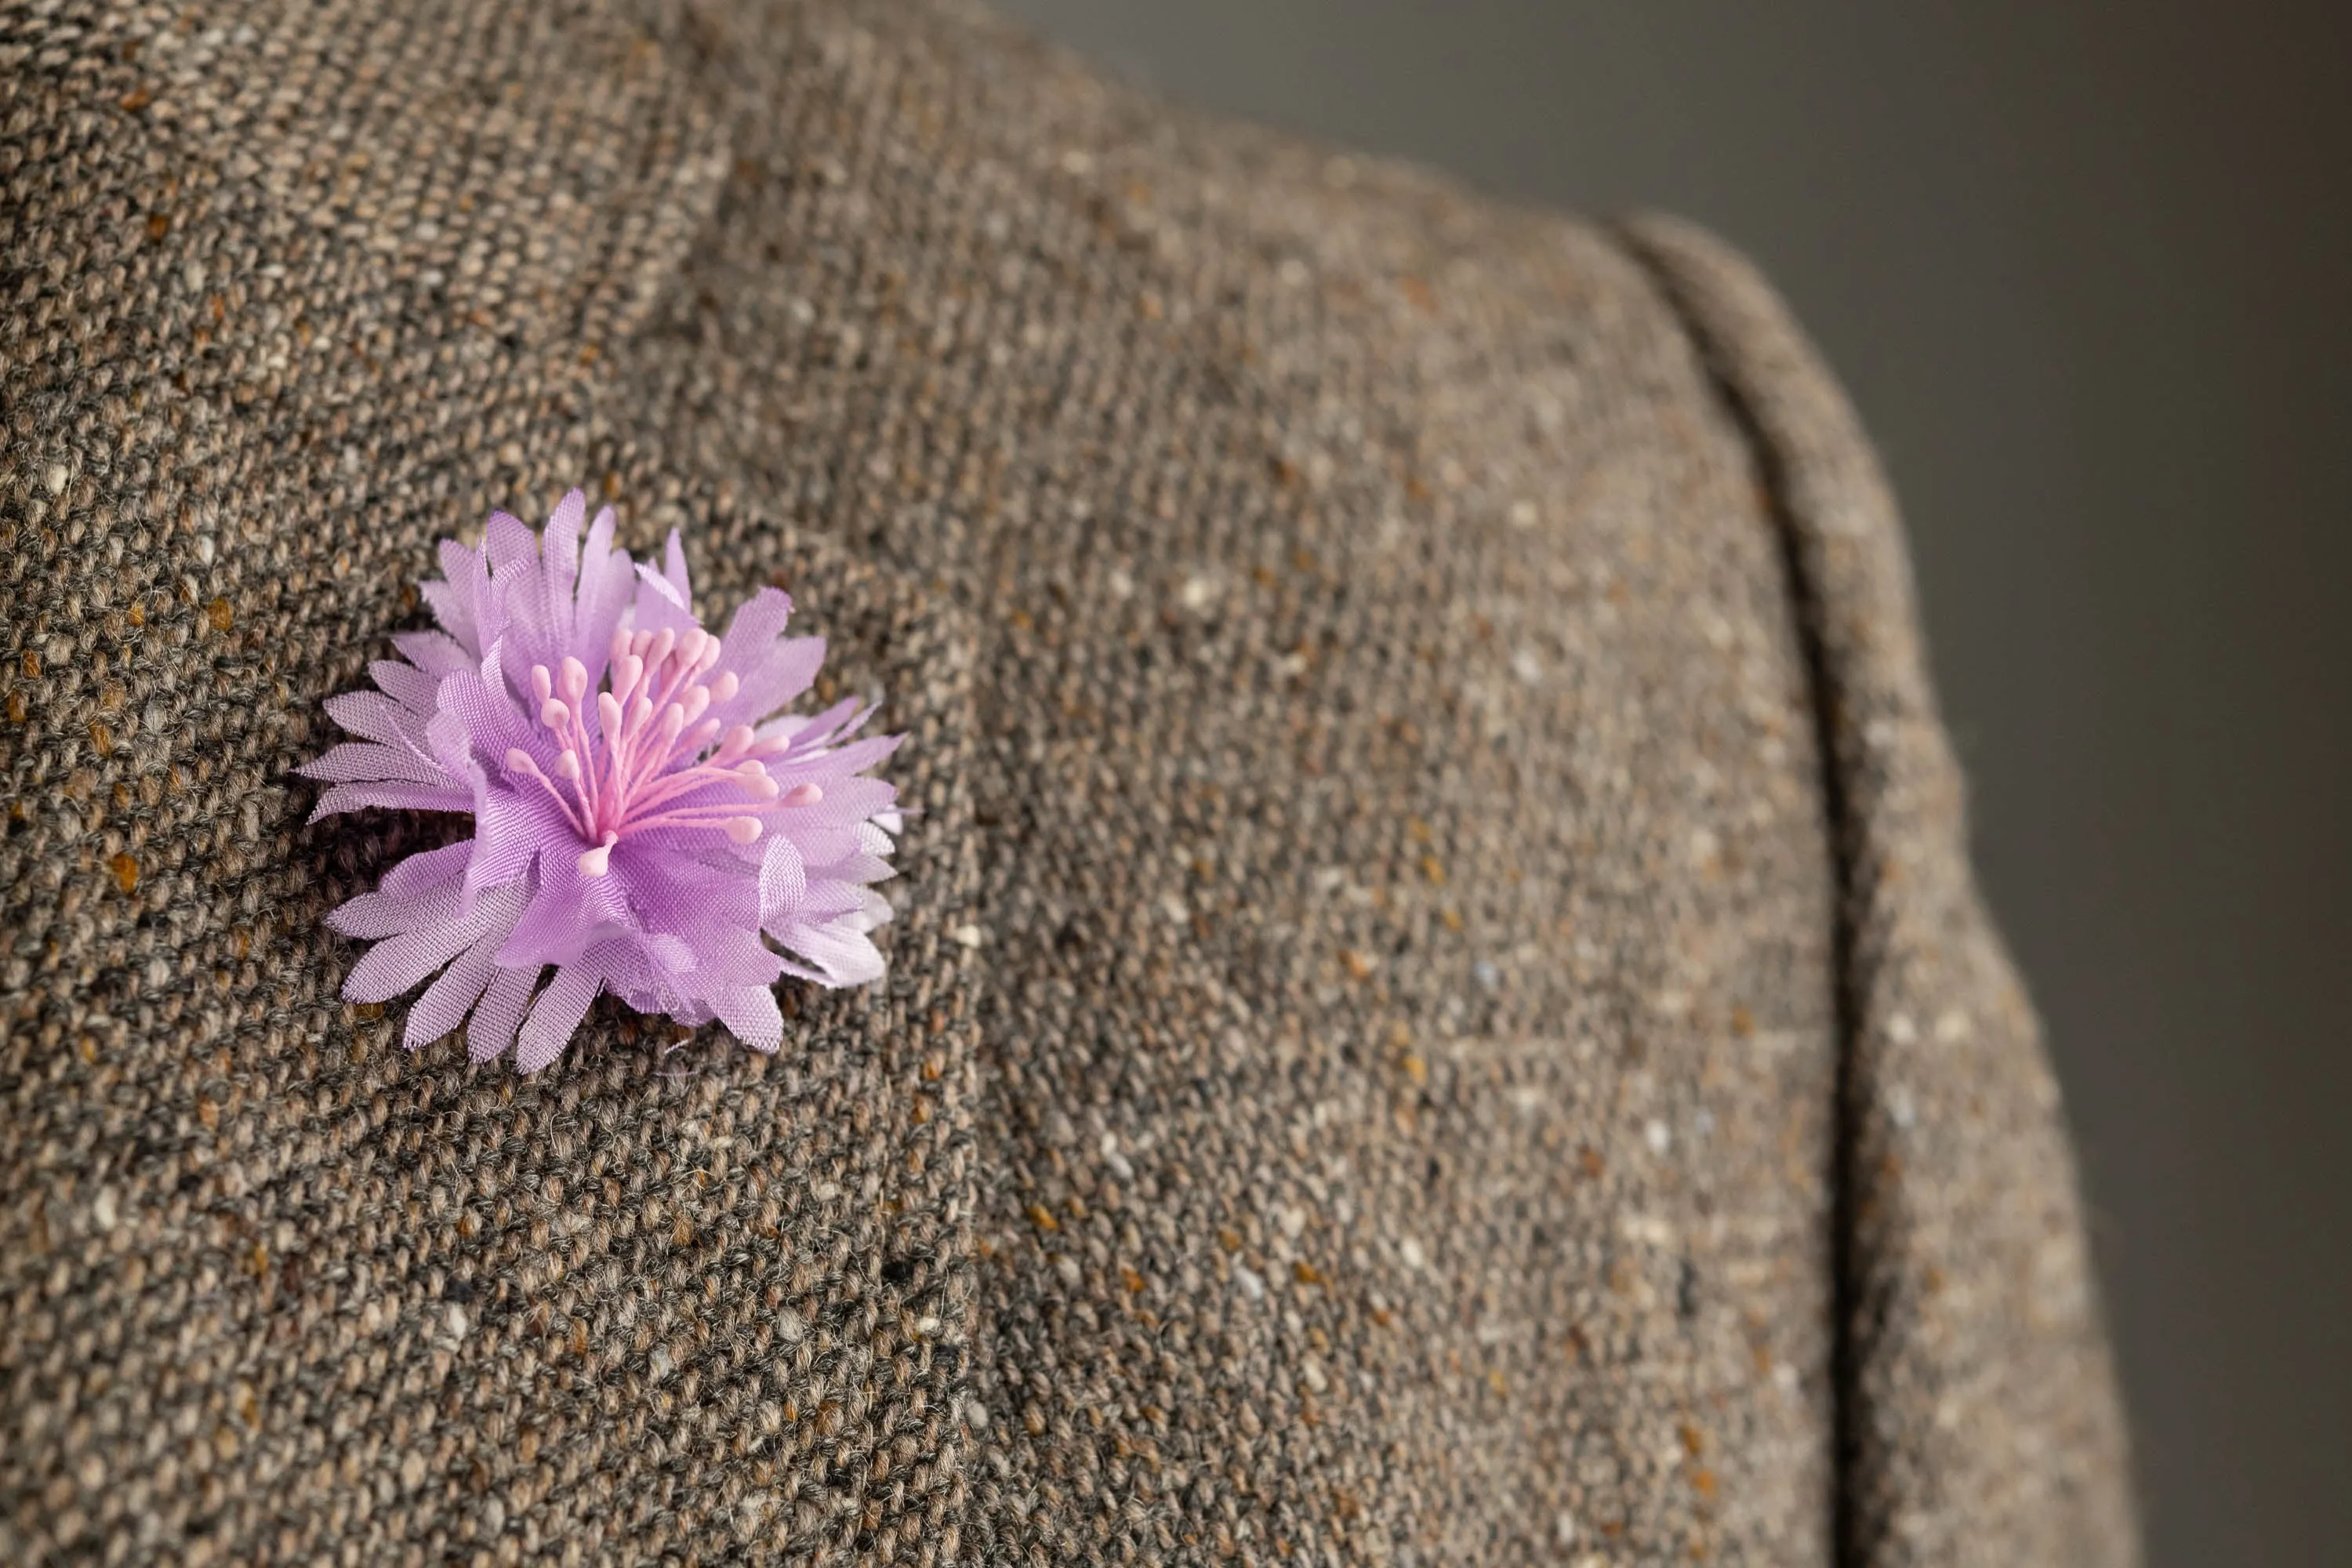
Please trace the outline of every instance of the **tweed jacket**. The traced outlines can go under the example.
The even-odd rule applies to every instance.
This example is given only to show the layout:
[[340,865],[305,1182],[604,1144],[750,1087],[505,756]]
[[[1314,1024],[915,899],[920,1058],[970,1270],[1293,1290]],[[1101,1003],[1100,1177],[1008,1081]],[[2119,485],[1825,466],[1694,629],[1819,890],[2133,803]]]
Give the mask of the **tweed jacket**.
[[[1424,174],[1171,111],[964,7],[820,1],[0,0],[0,1558],[11,1563],[947,1563],[2127,1564],[2137,1559],[2119,1419],[2056,1093],[2033,1017],[1970,881],[1958,774],[1926,680],[1897,519],[1851,411],[1772,294],[1736,255],[1674,221],[1598,224],[1486,203]],[[883,700],[909,804],[884,982],[842,993],[785,985],[786,1042],[772,1058],[602,1006],[554,1067],[470,1066],[462,1038],[403,1051],[398,1013],[338,999],[356,952],[320,916],[446,826],[394,812],[305,823],[317,790],[291,772],[332,739],[320,705],[416,625],[434,543],[503,508],[536,518],[574,484],[610,500],[633,550],[686,524],[714,602],[783,582],[832,647],[828,681]]]

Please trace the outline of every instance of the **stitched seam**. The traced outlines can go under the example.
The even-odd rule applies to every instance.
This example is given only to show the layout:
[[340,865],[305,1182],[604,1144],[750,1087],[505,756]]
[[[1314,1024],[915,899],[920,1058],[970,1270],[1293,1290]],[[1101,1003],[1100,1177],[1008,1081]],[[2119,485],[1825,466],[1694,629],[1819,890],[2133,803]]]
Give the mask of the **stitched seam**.
[[1675,318],[1748,453],[1781,561],[1816,737],[1834,893],[1832,940],[1836,1050],[1831,1112],[1832,1403],[1832,1549],[1838,1568],[1859,1568],[1866,1560],[1853,1482],[1861,1445],[1859,1342],[1855,1329],[1863,1289],[1855,1251],[1856,1125],[1853,1089],[1862,1012],[1856,962],[1855,820],[1835,740],[1837,684],[1821,629],[1825,607],[1818,583],[1806,567],[1803,528],[1791,492],[1788,467],[1733,364],[1734,349],[1708,329],[1675,276],[1637,231],[1612,224],[1605,230],[1631,258]]

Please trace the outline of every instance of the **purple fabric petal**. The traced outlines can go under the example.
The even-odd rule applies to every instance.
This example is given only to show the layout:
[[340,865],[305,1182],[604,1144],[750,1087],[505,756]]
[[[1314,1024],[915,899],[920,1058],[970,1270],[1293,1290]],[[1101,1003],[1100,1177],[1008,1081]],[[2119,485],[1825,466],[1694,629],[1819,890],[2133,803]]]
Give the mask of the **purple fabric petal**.
[[782,781],[789,776],[798,776],[797,770],[804,766],[811,776],[857,774],[887,759],[902,744],[904,735],[883,735],[856,741],[822,752],[813,758],[788,757],[784,764],[769,770]]
[[476,805],[477,835],[471,845],[473,853],[465,872],[465,886],[475,891],[504,886],[528,873],[541,851],[551,844],[560,844],[569,829],[550,797],[537,789],[491,789]]
[[782,1036],[782,1017],[772,989],[763,985],[728,987],[712,997],[712,1005],[719,1017],[743,1045],[765,1054],[774,1054],[781,1047]]
[[379,659],[371,662],[370,674],[379,689],[401,706],[414,712],[430,713],[434,708],[433,695],[437,683],[436,678],[404,660]]
[[389,782],[448,786],[448,773],[436,762],[406,749],[360,741],[340,743],[324,754],[296,768],[301,775],[324,783],[359,783]]
[[469,853],[469,847],[462,841],[410,856],[398,862],[379,884],[379,890],[387,896],[404,900],[423,897],[441,889],[453,887],[463,873]]
[[551,627],[559,645],[569,647],[572,641],[573,600],[580,563],[580,533],[585,516],[585,494],[576,488],[562,497],[543,531],[541,550],[541,585]]
[[797,909],[807,894],[808,881],[804,861],[798,848],[788,836],[780,836],[768,840],[759,877],[760,898],[763,925],[773,916]]
[[877,857],[858,852],[825,868],[828,877],[841,883],[863,885],[888,879],[895,875],[895,870],[887,862]]
[[451,963],[409,1009],[404,1032],[404,1047],[412,1052],[456,1030],[479,998],[495,972],[495,942],[477,943]]
[[381,941],[410,930],[421,923],[455,915],[457,893],[453,888],[438,901],[394,899],[380,891],[362,894],[339,906],[325,917],[329,928],[358,940]]
[[351,784],[335,785],[323,794],[308,820],[314,822],[329,816],[368,808],[427,812],[465,812],[473,804],[468,791],[453,787],[433,788],[421,785],[385,784]]
[[444,632],[419,631],[395,634],[393,640],[402,656],[419,669],[436,679],[467,667],[476,662],[475,658],[464,645]]
[[412,1051],[457,1029],[482,995],[497,973],[495,954],[513,917],[523,904],[520,889],[507,889],[485,900],[484,915],[489,925],[467,951],[455,959],[410,1009],[404,1036],[404,1044]]
[[530,1011],[517,1042],[517,1066],[525,1072],[535,1071],[556,1059],[571,1038],[602,987],[601,976],[583,963],[560,967]]
[[511,1046],[542,971],[537,967],[496,969],[485,994],[474,1009],[468,1024],[468,1056],[475,1063],[493,1060]]
[[426,755],[423,715],[411,711],[383,693],[371,690],[354,690],[328,699],[324,706],[329,717],[347,731],[362,738]]
[[420,584],[421,595],[436,620],[447,632],[453,640],[470,652],[478,643],[473,605],[459,594],[454,585],[444,579]]
[[834,879],[829,870],[825,879],[816,883],[803,898],[788,921],[780,923],[780,930],[795,925],[822,925],[849,915],[862,912],[866,907],[866,890],[852,882]]
[[591,527],[580,569],[571,651],[600,679],[604,672],[613,636],[628,607],[635,574],[629,555],[610,549],[615,516],[610,508],[600,510]]
[[721,667],[740,669],[766,650],[783,632],[793,608],[790,595],[779,588],[762,587],[733,616],[722,637]]
[[884,959],[867,936],[837,924],[813,927],[796,926],[778,938],[812,965],[819,983],[830,988],[852,987],[879,978],[885,971]]
[[[667,939],[680,944],[672,957],[662,953],[652,942],[639,943],[639,949],[667,959],[671,974],[698,990],[732,984],[772,984],[780,972],[778,956],[761,941],[756,925],[709,922],[694,932],[690,951],[680,936]],[[690,967],[678,959],[689,960]]]
[[520,519],[502,510],[493,512],[488,521],[484,552],[493,574],[534,557],[538,550],[538,540]]
[[346,1000],[360,1003],[379,1003],[392,999],[434,973],[460,952],[490,933],[501,917],[499,909],[486,900],[470,914],[451,913],[438,920],[426,920],[377,942],[347,976],[342,994]]
[[677,588],[646,564],[641,563],[635,567],[638,583],[632,613],[632,624],[636,630],[683,632],[694,624],[687,603]]
[[475,752],[500,760],[509,750],[521,747],[552,754],[543,731],[529,722],[518,700],[507,688],[499,667],[502,658],[502,643],[487,650],[479,669],[452,675],[442,681],[436,696],[441,712],[454,715]]
[[738,669],[740,685],[737,695],[726,703],[715,705],[712,713],[723,723],[756,723],[808,689],[823,663],[826,647],[823,637],[789,638],[776,645],[751,666]]
[[886,782],[867,777],[856,776],[832,780],[824,785],[823,798],[793,813],[789,826],[797,830],[803,823],[813,827],[846,829],[890,805],[896,800],[896,789]]
[[495,627],[484,623],[495,617],[487,562],[482,552],[446,540],[438,551],[444,579],[422,584],[423,595],[444,628],[471,658],[477,658],[495,636]]
[[576,962],[592,945],[613,932],[629,930],[631,915],[626,900],[626,874],[587,879],[579,872],[576,850],[570,864],[561,853],[541,858],[540,887],[499,952],[501,965],[565,964]]

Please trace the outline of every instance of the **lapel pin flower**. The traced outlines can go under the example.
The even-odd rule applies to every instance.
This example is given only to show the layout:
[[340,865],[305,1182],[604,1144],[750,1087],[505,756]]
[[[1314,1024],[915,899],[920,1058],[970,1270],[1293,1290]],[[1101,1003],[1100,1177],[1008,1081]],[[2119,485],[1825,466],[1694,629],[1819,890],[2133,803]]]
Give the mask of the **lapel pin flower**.
[[690,1026],[719,1019],[746,1046],[773,1053],[783,1032],[773,986],[786,974],[829,987],[877,979],[885,963],[868,934],[891,915],[878,892],[901,821],[893,785],[867,775],[902,737],[857,735],[875,710],[849,699],[810,716],[782,711],[810,687],[824,658],[822,638],[782,637],[793,602],[779,589],[763,588],[714,637],[696,618],[681,537],[673,531],[660,571],[613,548],[614,511],[601,510],[582,538],[585,498],[573,489],[538,535],[511,515],[492,514],[480,550],[444,541],[440,578],[422,585],[438,628],[396,635],[397,658],[372,664],[373,686],[331,698],[327,713],[353,736],[299,770],[327,785],[311,820],[370,806],[470,815],[472,837],[407,858],[327,918],[332,930],[372,943],[341,992],[352,1003],[385,1003],[430,979],[405,1018],[410,1049],[467,1026],[471,1058],[487,1062],[513,1048],[518,1068],[531,1072],[557,1059],[599,994]]

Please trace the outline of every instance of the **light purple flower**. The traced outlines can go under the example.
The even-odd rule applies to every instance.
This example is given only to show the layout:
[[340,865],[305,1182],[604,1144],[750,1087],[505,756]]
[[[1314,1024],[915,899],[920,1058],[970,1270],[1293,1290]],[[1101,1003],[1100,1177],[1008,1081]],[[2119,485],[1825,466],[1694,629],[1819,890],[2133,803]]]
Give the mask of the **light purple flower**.
[[327,713],[353,736],[299,771],[328,784],[311,820],[367,806],[471,814],[473,837],[409,858],[327,918],[333,930],[373,943],[345,981],[346,1000],[379,1004],[432,979],[408,1013],[404,1039],[411,1049],[467,1025],[472,1058],[491,1060],[511,1047],[526,1072],[556,1059],[600,992],[693,1026],[718,1018],[749,1047],[773,1053],[783,1032],[772,985],[786,973],[831,987],[866,984],[885,969],[869,933],[891,916],[878,892],[900,822],[892,785],[863,774],[895,750],[900,736],[854,738],[874,710],[849,699],[810,717],[778,712],[810,686],[824,657],[822,638],[782,637],[792,605],[783,592],[762,588],[716,637],[697,622],[680,536],[672,531],[661,572],[612,548],[614,512],[602,510],[581,540],[585,498],[575,489],[559,504],[541,538],[505,512],[491,515],[482,549],[440,545],[441,578],[422,585],[440,629],[396,635],[397,658],[371,665],[374,687],[331,698]]

